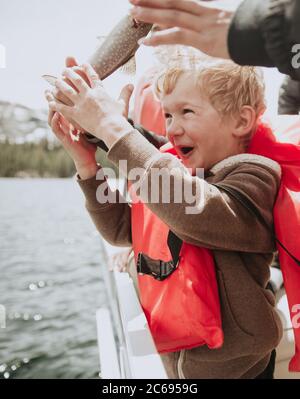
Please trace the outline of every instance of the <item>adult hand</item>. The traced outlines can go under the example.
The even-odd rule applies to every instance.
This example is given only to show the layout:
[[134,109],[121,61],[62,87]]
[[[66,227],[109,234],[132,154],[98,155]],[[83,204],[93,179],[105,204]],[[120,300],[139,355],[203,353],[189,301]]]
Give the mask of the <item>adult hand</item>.
[[[98,168],[95,156],[97,147],[86,140],[83,134],[78,135],[78,141],[73,140],[70,134],[71,124],[61,115],[55,111],[49,110],[48,119],[48,123],[55,135],[62,144],[66,151],[74,161],[77,171],[82,179],[87,179],[95,175]],[[46,92],[46,97],[48,101],[54,101],[53,94],[49,91]]]
[[227,46],[227,38],[230,25],[234,12],[228,9],[228,6],[225,1],[214,1],[178,0],[129,0],[134,7],[130,12],[133,17],[140,21],[156,24],[162,29],[147,39],[143,39],[140,43],[150,46],[177,44],[185,45],[194,47],[211,56],[215,57],[228,59],[230,58]]
[[117,252],[112,255],[109,264],[109,270],[111,271],[128,272],[128,266],[129,268],[128,259],[132,251],[132,247],[127,249],[123,249]]
[[64,70],[63,77],[69,80],[73,85],[69,85],[64,79],[58,79],[55,86],[71,101],[73,105],[65,105],[58,102],[53,99],[49,101],[49,106],[51,110],[61,113],[68,120],[73,120],[84,129],[105,142],[108,147],[109,147],[124,134],[132,130],[132,126],[130,125],[125,117],[128,111],[128,105],[133,89],[132,85],[125,86],[118,101],[113,100],[106,92],[97,74],[90,64],[84,64],[82,69],[89,81],[89,85],[83,78],[70,68]]

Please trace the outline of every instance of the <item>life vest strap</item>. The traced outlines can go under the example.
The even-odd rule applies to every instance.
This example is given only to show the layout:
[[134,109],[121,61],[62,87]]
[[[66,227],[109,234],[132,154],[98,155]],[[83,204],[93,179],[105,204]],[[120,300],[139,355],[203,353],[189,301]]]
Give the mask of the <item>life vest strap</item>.
[[138,253],[137,264],[137,272],[140,274],[146,274],[150,275],[156,279],[162,281],[172,274],[175,271],[179,264],[180,258],[180,253],[183,243],[183,241],[178,237],[170,230],[168,236],[167,244],[172,256],[172,260],[168,261],[156,260],[151,258],[147,255],[143,253]]
[[169,232],[167,241],[168,247],[171,253],[174,265],[178,265],[179,261],[180,253],[183,243],[183,241],[174,233],[170,230]]

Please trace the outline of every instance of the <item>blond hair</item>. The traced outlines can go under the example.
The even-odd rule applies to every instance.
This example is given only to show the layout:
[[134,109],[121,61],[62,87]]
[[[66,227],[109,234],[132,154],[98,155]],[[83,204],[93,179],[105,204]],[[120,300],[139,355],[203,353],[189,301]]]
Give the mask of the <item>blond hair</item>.
[[265,111],[265,87],[262,73],[260,69],[250,66],[239,66],[230,61],[226,62],[223,61],[205,65],[194,70],[177,67],[169,68],[157,77],[154,86],[155,95],[160,99],[164,96],[170,94],[174,89],[180,77],[184,74],[188,74],[196,78],[200,93],[206,98],[223,118],[233,117],[239,114],[243,106],[247,105],[252,107],[255,110],[257,118]]

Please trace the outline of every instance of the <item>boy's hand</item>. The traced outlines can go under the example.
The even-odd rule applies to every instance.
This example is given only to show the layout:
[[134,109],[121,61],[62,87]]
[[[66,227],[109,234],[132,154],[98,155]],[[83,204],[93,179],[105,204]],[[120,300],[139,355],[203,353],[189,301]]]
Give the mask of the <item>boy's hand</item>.
[[[61,143],[74,162],[77,170],[79,174],[82,179],[87,179],[94,176],[97,172],[98,168],[95,156],[97,147],[89,142],[85,139],[84,135],[80,134],[78,141],[73,141],[70,135],[71,124],[61,115],[59,113],[49,110],[48,123],[55,135]],[[53,100],[54,98],[51,92],[46,92],[46,96],[48,100]]]
[[84,129],[105,142],[108,147],[109,147],[124,134],[132,130],[132,127],[124,116],[128,111],[129,102],[133,89],[133,85],[127,85],[122,91],[118,101],[113,100],[106,92],[97,74],[90,64],[82,65],[82,69],[89,81],[89,84],[71,68],[66,69],[63,74],[63,77],[69,80],[73,85],[69,85],[64,79],[58,79],[55,86],[72,102],[73,106],[64,105],[54,100],[48,100],[50,109],[60,113],[68,120],[73,120]]
[[119,96],[118,101],[122,106],[123,104],[122,116],[123,114],[124,118],[128,119],[129,110],[130,100],[134,89],[133,85],[129,84],[128,84],[124,86]]
[[[129,110],[129,104],[133,89],[127,85],[123,88],[119,97],[119,101],[123,101],[124,105],[124,109],[123,114],[125,118],[128,118]],[[77,61],[74,57],[68,56],[65,61],[66,68],[71,68],[77,73],[89,84],[89,80],[84,71],[79,65]],[[59,90],[56,87],[53,91],[54,97],[61,102],[66,105],[73,105],[70,99],[66,96]],[[63,80],[65,80],[71,87],[75,88],[71,81],[67,78]]]
[[[55,88],[53,91],[53,94],[55,98],[64,104],[71,105],[73,105],[72,104],[68,98],[60,91]],[[71,68],[79,65],[74,57],[67,57],[65,61],[65,63],[66,67],[70,67]],[[68,83],[70,84],[69,81]]]
[[[88,83],[88,80],[83,70],[79,66],[77,60],[73,57],[67,57],[65,61],[65,64],[67,68],[71,68],[77,73]],[[55,98],[62,103],[66,105],[73,105],[73,104],[68,97],[64,95],[61,91],[56,88],[52,91],[52,92]],[[82,132],[84,131],[75,121],[71,120],[70,119],[70,123],[78,130]],[[75,87],[71,84],[73,83],[67,79],[65,79],[65,80],[70,86],[74,88]]]

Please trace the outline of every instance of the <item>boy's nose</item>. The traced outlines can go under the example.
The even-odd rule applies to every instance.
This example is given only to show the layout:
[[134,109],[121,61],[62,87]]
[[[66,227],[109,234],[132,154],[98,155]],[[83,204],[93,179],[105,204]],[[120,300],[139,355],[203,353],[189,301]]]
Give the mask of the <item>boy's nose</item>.
[[184,129],[180,123],[174,121],[173,120],[169,126],[167,126],[167,135],[169,138],[181,135],[184,133]]

